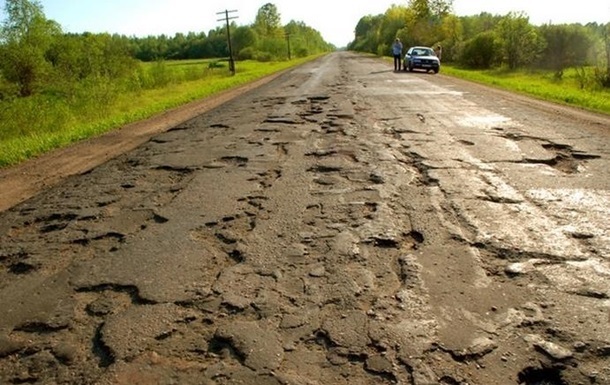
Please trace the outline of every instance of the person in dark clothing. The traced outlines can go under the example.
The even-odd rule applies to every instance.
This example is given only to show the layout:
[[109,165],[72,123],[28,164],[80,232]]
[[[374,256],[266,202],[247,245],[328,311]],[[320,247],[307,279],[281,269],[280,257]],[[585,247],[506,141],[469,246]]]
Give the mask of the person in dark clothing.
[[396,38],[396,39],[392,46],[392,50],[394,61],[394,71],[398,71],[401,69],[402,59],[402,54],[403,46],[399,38]]

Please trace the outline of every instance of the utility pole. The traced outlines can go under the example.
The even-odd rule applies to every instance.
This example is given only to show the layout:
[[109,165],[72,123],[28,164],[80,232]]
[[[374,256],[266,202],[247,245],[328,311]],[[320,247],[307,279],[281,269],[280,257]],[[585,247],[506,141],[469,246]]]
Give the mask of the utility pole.
[[239,18],[237,16],[229,17],[229,14],[237,12],[237,10],[226,10],[215,14],[220,15],[224,14],[225,17],[216,21],[226,21],[227,35],[228,42],[229,58],[229,68],[232,75],[235,75],[235,62],[233,56],[232,46],[230,32],[230,27],[229,20],[235,19]]
[[285,33],[285,37],[287,42],[288,60],[291,60],[291,55],[290,38],[290,33]]

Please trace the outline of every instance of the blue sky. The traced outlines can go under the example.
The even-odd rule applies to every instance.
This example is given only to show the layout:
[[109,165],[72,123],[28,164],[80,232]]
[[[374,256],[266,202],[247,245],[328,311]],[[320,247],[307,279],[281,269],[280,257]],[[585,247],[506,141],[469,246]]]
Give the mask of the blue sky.
[[[172,36],[178,32],[187,33],[191,31],[207,31],[221,25],[215,13],[226,9],[239,11],[234,14],[239,17],[236,21],[239,25],[252,23],[258,9],[263,5],[270,2],[276,5],[282,17],[283,24],[293,20],[302,21],[321,32],[325,39],[339,47],[344,46],[353,39],[353,31],[359,19],[364,15],[382,13],[393,4],[406,5],[407,0],[242,0],[39,0],[43,7],[47,17],[56,21],[68,32],[106,32],[140,36],[166,34]],[[593,22],[605,23],[610,22],[610,0],[553,0],[453,0],[454,12],[459,15],[473,15],[484,11],[503,15],[511,11],[525,12],[533,24],[578,22],[582,23]]]

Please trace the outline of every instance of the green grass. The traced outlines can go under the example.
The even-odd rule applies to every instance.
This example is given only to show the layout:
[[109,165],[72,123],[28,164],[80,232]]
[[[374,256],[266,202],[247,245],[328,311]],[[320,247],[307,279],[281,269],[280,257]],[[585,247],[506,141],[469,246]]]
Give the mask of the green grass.
[[522,94],[532,96],[540,99],[581,108],[591,111],[610,114],[610,89],[604,89],[595,86],[593,79],[593,70],[589,68],[584,74],[574,69],[566,70],[561,79],[557,79],[553,72],[520,70],[516,71],[508,71],[504,69],[480,70],[466,70],[444,64],[442,72],[448,75]]
[[77,141],[96,136],[133,122],[151,117],[169,109],[231,89],[316,58],[310,57],[288,61],[263,63],[251,61],[236,62],[236,75],[231,77],[227,62],[219,62],[212,65],[210,60],[196,60],[156,63],[144,63],[134,76],[119,83],[103,80],[60,86],[31,97],[0,101],[0,167],[16,164],[54,149],[66,146]]

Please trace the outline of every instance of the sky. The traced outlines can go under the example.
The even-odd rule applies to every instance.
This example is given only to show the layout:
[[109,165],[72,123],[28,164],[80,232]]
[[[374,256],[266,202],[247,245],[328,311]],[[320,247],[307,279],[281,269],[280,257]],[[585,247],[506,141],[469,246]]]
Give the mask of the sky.
[[[239,25],[252,24],[259,8],[268,3],[276,4],[284,25],[292,20],[301,21],[320,32],[325,40],[339,47],[345,47],[354,37],[353,30],[362,16],[382,14],[393,4],[408,5],[407,0],[39,0],[47,18],[57,21],[65,32],[107,32],[139,37],[164,34],[172,36],[179,32],[206,32],[224,24],[217,20],[225,17],[216,13],[236,9],[230,16],[238,16],[235,22]],[[578,22],[584,24],[589,22],[610,23],[610,0],[453,0],[453,12],[459,16],[476,15],[482,12],[504,15],[512,11],[525,13],[533,24],[553,23],[557,24]]]

